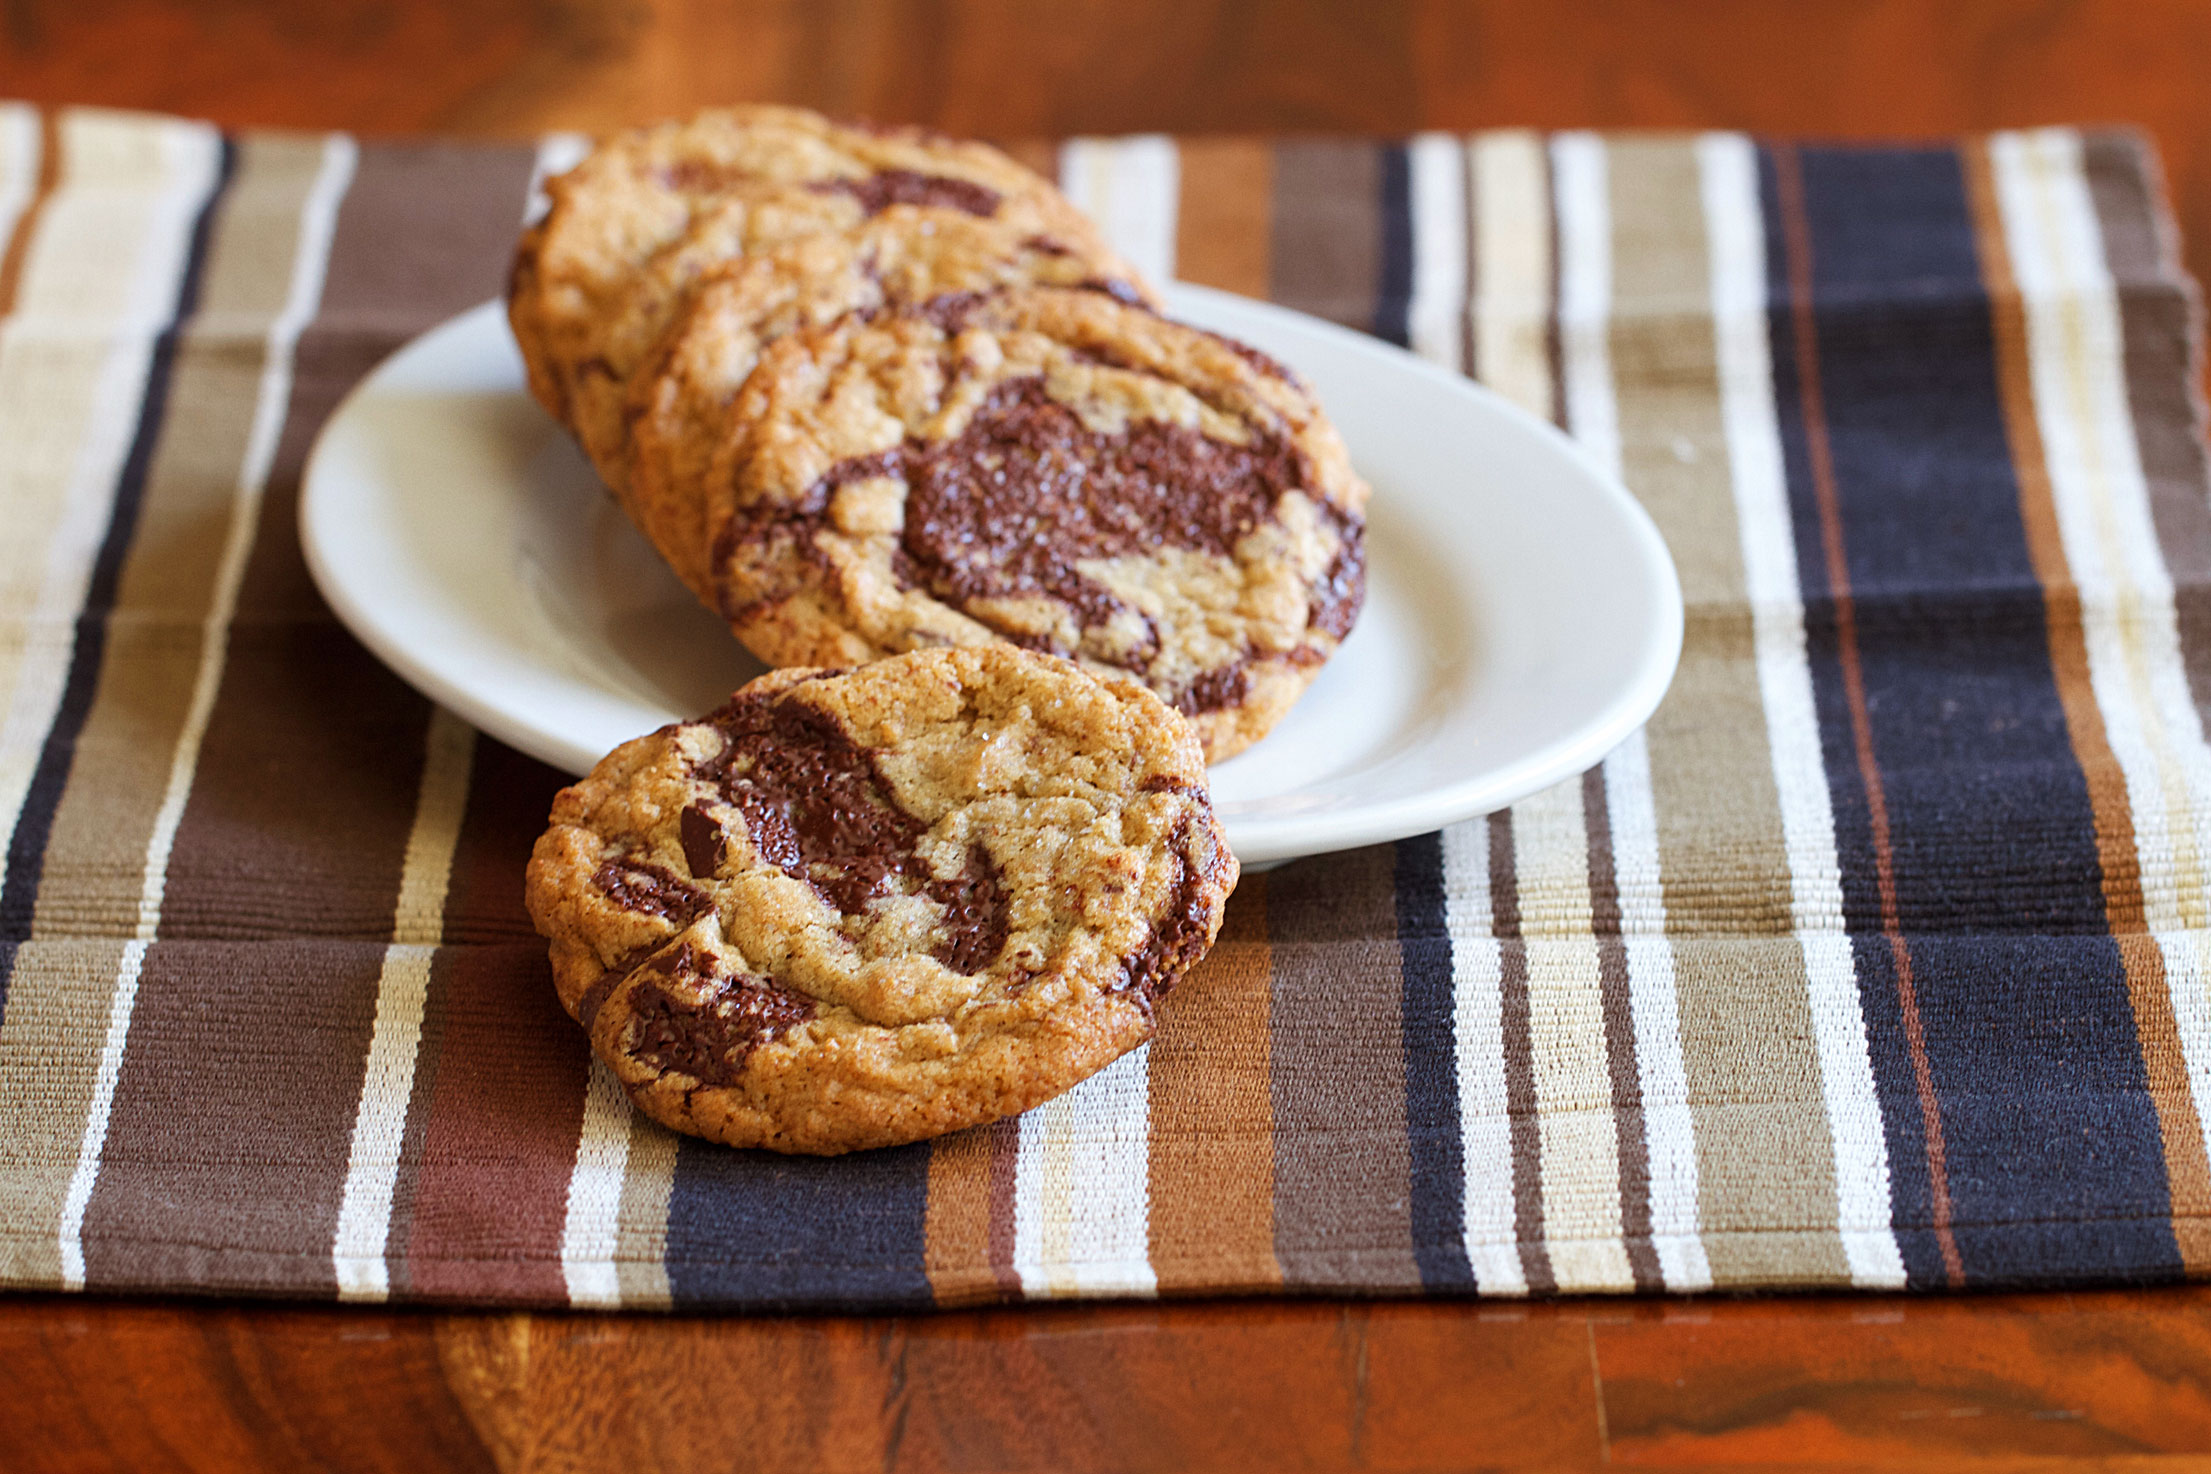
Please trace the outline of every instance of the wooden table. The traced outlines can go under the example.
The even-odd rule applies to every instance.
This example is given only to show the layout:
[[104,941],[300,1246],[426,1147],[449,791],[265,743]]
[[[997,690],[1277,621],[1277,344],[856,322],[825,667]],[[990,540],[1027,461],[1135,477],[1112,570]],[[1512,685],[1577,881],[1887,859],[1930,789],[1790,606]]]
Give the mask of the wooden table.
[[[0,1302],[0,1469],[836,1469],[1580,1468],[1604,1463],[2056,1468],[2211,1454],[2211,1289],[2038,1296],[1504,1304],[1225,1303],[1032,1309],[888,1319],[695,1320],[629,1316],[470,1315],[19,1298]],[[1153,0],[127,0],[7,0],[0,8],[0,96],[146,107],[251,124],[510,135],[622,124],[722,100],[773,99],[1005,138],[1121,131],[1406,131],[1495,125],[1728,127],[1843,136],[1921,136],[2043,121],[2134,121],[2162,148],[2193,270],[2211,274],[2211,5],[2180,0]]]

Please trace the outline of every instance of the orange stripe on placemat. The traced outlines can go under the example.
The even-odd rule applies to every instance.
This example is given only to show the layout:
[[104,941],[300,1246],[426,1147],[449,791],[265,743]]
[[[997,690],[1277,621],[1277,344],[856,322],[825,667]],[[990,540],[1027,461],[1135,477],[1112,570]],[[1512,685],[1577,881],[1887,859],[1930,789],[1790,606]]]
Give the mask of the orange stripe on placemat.
[[1160,1293],[1200,1289],[1217,1292],[1271,1289],[1282,1281],[1274,1250],[1274,1150],[1269,1068],[1271,960],[1264,875],[1241,881],[1212,953],[1180,984],[1162,1010],[1161,1031],[1151,1046],[1150,1255]]
[[1274,175],[1272,146],[1255,138],[1204,138],[1180,143],[1180,199],[1177,219],[1176,274],[1181,279],[1256,297],[1267,295],[1270,275]]
[[942,1306],[965,1305],[1019,1297],[1019,1279],[1012,1266],[1013,1189],[1014,1160],[1018,1152],[1018,1120],[1011,1118],[941,1138],[933,1143],[929,1171],[924,1260],[934,1299]]
[[1026,139],[1001,143],[997,145],[1020,163],[1050,181],[1056,186],[1058,182],[1058,164],[1059,148],[1055,142],[1035,139]]
[[0,261],[0,317],[14,311],[25,261],[40,219],[61,178],[63,153],[57,115],[51,111],[43,111],[40,120],[38,179],[33,196],[20,217]]
[[1812,295],[1812,248],[1799,159],[1794,145],[1777,144],[1771,149],[1789,278],[1793,334],[1807,452],[1819,516],[1829,590],[1836,619],[1837,653],[1860,777],[1865,791],[1883,930],[1895,965],[1898,997],[1923,1122],[1925,1155],[1929,1171],[1932,1226],[1951,1287],[1964,1284],[1962,1260],[1952,1229],[1944,1130],[1920,1017],[1910,949],[1901,929],[1885,791],[1872,739],[1837,488],[1825,414]]
[[559,1255],[569,1175],[580,1135],[590,1057],[583,1036],[559,1006],[546,978],[543,947],[524,943],[450,950],[441,955],[424,1030],[438,1037],[435,1077],[427,1093],[421,1164],[413,1176],[404,1265],[395,1265],[393,1290],[418,1298],[566,1303],[567,1288]]
[[2194,1104],[2161,951],[2148,933],[2134,820],[2125,781],[2093,689],[2080,596],[2065,555],[2033,394],[2024,304],[2013,272],[1985,139],[1959,148],[1984,283],[1990,302],[2000,402],[2011,448],[2028,554],[2043,591],[2052,672],[2093,810],[2108,925],[2118,943],[2146,1077],[2160,1125],[2176,1241],[2191,1276],[2211,1267],[2211,1164]]

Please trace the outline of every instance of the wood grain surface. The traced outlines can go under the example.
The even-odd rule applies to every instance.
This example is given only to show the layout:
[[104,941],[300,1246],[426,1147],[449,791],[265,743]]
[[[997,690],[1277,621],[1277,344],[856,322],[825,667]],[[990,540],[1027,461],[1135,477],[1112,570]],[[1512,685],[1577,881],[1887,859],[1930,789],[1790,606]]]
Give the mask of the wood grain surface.
[[[550,1315],[491,1316],[19,1297],[0,1303],[0,1470],[844,1470],[1581,1469],[1612,1464],[2001,1470],[2202,1467],[2211,1451],[2211,1290],[2066,1296],[1495,1304],[1266,1302],[1052,1308],[885,1319],[714,1320]],[[477,0],[0,0],[0,96],[156,108],[245,124],[522,136],[552,127],[599,129],[724,100],[778,100],[1004,138],[1155,129],[1220,134],[1323,130],[1387,133],[1494,125],[1724,127],[1854,137],[1921,136],[2045,121],[2134,121],[2162,148],[2194,271],[2211,271],[2211,5],[2190,0],[1479,0]]]

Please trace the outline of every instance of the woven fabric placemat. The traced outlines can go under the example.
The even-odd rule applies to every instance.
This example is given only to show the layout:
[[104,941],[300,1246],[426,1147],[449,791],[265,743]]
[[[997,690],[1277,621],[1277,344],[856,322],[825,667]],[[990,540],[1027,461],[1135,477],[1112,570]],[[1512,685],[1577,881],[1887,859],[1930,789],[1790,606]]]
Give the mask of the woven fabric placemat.
[[1246,878],[1215,953],[1167,1004],[1158,1041],[1027,1117],[935,1143],[832,1160],[787,1160],[680,1140],[635,1116],[555,1002],[519,878],[559,777],[434,709],[366,654],[316,598],[296,545],[295,494],[314,433],[352,382],[408,337],[498,292],[544,149],[243,134],[149,116],[0,109],[0,984],[0,1283],[31,1287],[509,1304],[887,1308],[1036,1296],[1247,1292],[1430,1293],[2101,1284],[2176,1279],[2211,1266],[2211,747],[2211,512],[2194,384],[2195,310],[2146,150],[2133,136],[2052,130],[1909,148],[1802,147],[1738,137],[1493,134],[1401,140],[1088,140],[1032,152],[1144,269],[1270,297],[1406,344],[1561,422],[1640,496],[1670,541],[1689,602],[1682,673],[1655,720],[1600,768],[1487,820]]

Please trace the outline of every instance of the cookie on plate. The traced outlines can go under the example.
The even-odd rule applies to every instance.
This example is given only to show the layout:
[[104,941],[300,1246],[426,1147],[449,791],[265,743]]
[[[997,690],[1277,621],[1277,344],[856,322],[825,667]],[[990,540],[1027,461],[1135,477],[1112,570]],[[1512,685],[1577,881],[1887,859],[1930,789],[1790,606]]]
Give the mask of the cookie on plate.
[[720,110],[615,136],[546,186],[551,208],[518,245],[509,292],[509,314],[534,394],[554,416],[570,427],[618,495],[626,472],[626,431],[621,409],[628,382],[703,272],[733,259],[816,233],[847,229],[887,212],[964,215],[1106,254],[1094,228],[1053,186],[994,148],[911,129],[876,129],[840,124],[805,110],[763,106]]
[[1281,717],[1348,633],[1364,598],[1364,484],[1352,470],[1340,439],[1298,377],[1254,350],[1094,291],[1031,287],[845,319],[772,342],[737,399],[708,477],[702,531],[711,539],[709,581],[717,605],[745,644],[773,665],[848,665],[911,649],[1002,640],[1136,678],[1191,718],[1213,762],[1249,746]]
[[1128,302],[1150,301],[1133,270],[1101,247],[1037,235],[1014,223],[949,212],[895,208],[849,230],[814,235],[724,266],[704,277],[646,364],[632,376],[628,407],[630,454],[627,501],[633,518],[683,580],[710,605],[713,601],[708,537],[704,526],[706,478],[730,417],[732,403],[766,344],[797,328],[825,326],[842,316],[1025,285],[1067,286],[1102,291]]
[[528,908],[550,947],[558,995],[641,1110],[670,1127],[738,1146],[823,1154],[917,1140],[1020,1112],[1072,1086],[1152,1035],[1156,1001],[1209,949],[1239,871],[1207,796],[1202,755],[1186,722],[1133,682],[1099,680],[1067,661],[998,645],[914,653],[851,671],[777,670],[749,684],[719,711],[624,744],[559,797],[527,871]]

